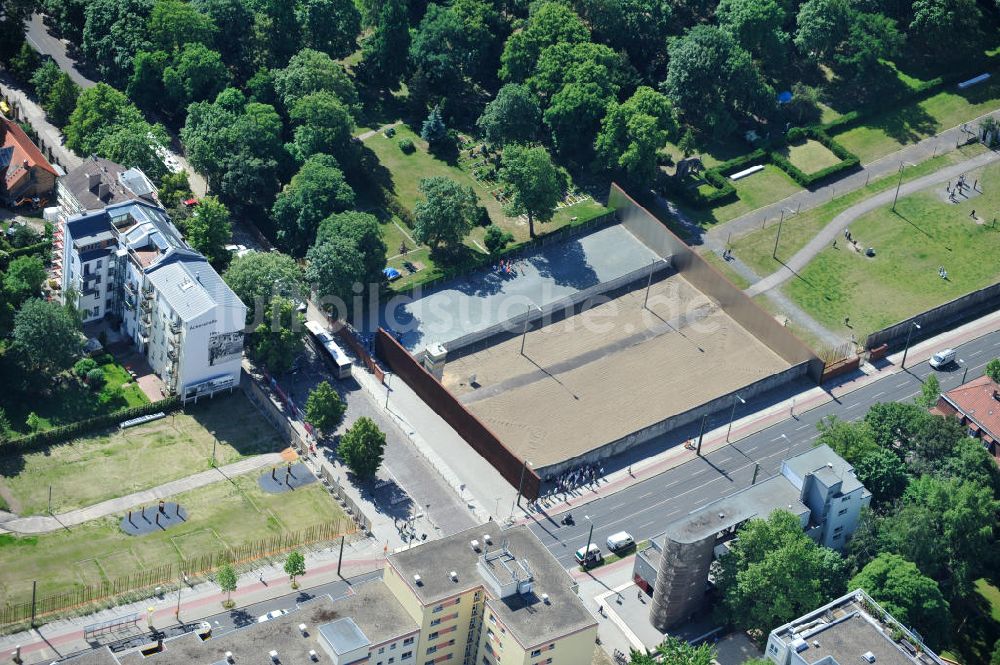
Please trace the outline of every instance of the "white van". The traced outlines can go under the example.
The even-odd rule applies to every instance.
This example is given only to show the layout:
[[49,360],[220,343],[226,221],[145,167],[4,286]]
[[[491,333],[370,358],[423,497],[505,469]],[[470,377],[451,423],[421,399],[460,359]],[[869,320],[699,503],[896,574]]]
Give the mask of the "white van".
[[600,549],[595,543],[590,543],[588,547],[582,547],[575,552],[575,557],[578,562],[586,567],[590,567],[599,564],[604,560]]
[[608,537],[606,542],[608,549],[612,552],[616,553],[623,550],[627,550],[634,545],[634,539],[630,534],[624,531],[613,534]]
[[929,364],[932,368],[937,369],[948,366],[955,361],[957,354],[956,350],[949,348],[935,354],[929,359]]

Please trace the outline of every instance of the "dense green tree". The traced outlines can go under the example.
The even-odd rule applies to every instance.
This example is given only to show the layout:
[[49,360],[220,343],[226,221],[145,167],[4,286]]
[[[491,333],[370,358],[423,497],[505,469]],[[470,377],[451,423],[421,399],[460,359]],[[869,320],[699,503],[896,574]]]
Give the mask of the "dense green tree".
[[349,303],[354,295],[354,285],[359,283],[364,269],[364,258],[356,245],[351,239],[336,237],[312,246],[306,254],[307,264],[306,277],[321,298],[333,298],[339,300],[339,303]]
[[942,471],[942,467],[952,455],[957,442],[966,437],[966,432],[957,418],[949,417],[930,416],[921,421],[911,437],[904,454],[907,463],[914,475],[922,475],[926,474],[937,475]]
[[774,92],[754,65],[748,52],[737,44],[730,34],[712,26],[699,25],[688,31],[684,36],[671,40],[668,47],[670,62],[668,74],[663,86],[664,91],[678,109],[683,112],[688,123],[724,135],[733,131],[739,118],[747,114],[760,114],[768,112],[774,105]]
[[295,359],[304,349],[303,332],[304,320],[302,314],[296,311],[296,304],[292,300],[282,297],[273,297],[268,304],[268,316],[255,328],[250,340],[249,349],[252,356],[258,361],[264,364],[272,374],[279,375],[291,369]]
[[428,244],[433,250],[442,247],[458,247],[478,219],[478,201],[471,187],[462,185],[452,179],[442,176],[434,176],[420,181],[418,188],[425,199],[416,203],[414,212],[416,221],[414,229],[414,239],[421,244]]
[[24,38],[24,23],[38,7],[38,0],[0,0],[0,63],[9,63],[10,59],[14,57],[26,42]]
[[296,174],[279,194],[272,209],[278,241],[294,255],[301,256],[313,241],[321,221],[333,213],[341,212],[353,206],[355,197],[335,159],[330,155],[318,154],[308,158]]
[[997,559],[995,545],[1000,504],[989,491],[976,484],[952,479],[939,479],[925,476],[910,482],[894,514],[878,522],[877,534],[878,550],[896,553],[914,562],[924,574],[936,580],[947,598],[964,597],[972,592],[974,581],[996,569]]
[[147,26],[149,38],[154,48],[170,53],[178,51],[186,44],[195,43],[211,47],[215,38],[216,27],[211,17],[203,13],[194,5],[183,0],[155,0],[150,13]]
[[319,152],[334,156],[340,164],[347,166],[355,164],[358,159],[358,151],[353,139],[355,125],[350,111],[337,96],[329,92],[323,91],[307,95],[295,102],[290,111],[290,118],[294,126],[294,139],[288,146],[288,152],[300,162]]
[[767,633],[773,628],[816,608],[842,593],[846,582],[844,562],[836,552],[816,545],[802,530],[798,518],[790,513],[778,510],[772,513],[767,520],[753,519],[741,529],[729,552],[720,558],[715,581],[721,595],[720,618],[742,629]]
[[170,55],[163,51],[144,51],[137,54],[133,62],[133,69],[126,88],[127,96],[142,108],[149,109],[158,109],[163,102],[165,94],[163,76],[164,72],[171,60]]
[[30,83],[39,99],[43,101],[43,109],[44,107],[44,95],[55,83],[59,76],[61,71],[55,61],[50,58],[45,58],[41,63],[34,71],[30,78]]
[[379,4],[374,22],[374,29],[368,37],[363,40],[363,62],[370,80],[387,89],[394,89],[406,72],[408,60],[400,55],[409,52],[410,42],[409,19],[405,0],[385,0]]
[[69,368],[73,363],[82,346],[82,336],[79,324],[68,310],[57,304],[39,299],[30,299],[25,302],[16,313],[14,321],[13,340],[28,371],[50,376],[56,372]]
[[5,273],[1,275],[4,290],[9,294],[14,303],[20,303],[31,297],[38,297],[39,291],[47,276],[46,268],[41,259],[36,256],[21,256],[10,261]]
[[827,445],[848,462],[855,465],[865,454],[877,451],[879,448],[864,421],[854,423],[841,420],[832,415],[821,418],[817,425],[820,435],[817,441],[817,445]]
[[850,83],[852,96],[863,103],[875,99],[885,91],[891,90],[896,79],[895,72],[886,63],[886,59],[895,59],[902,47],[905,38],[897,29],[895,21],[877,13],[855,12],[852,16],[846,40],[834,58],[835,63],[842,78]]
[[535,236],[534,222],[538,220],[543,222],[551,220],[558,202],[563,199],[568,185],[568,178],[565,172],[553,163],[547,151],[541,146],[530,147],[519,144],[510,144],[503,152],[500,171],[500,179],[512,188],[512,193],[509,211],[516,215],[525,214],[528,218],[530,236]]
[[448,133],[442,117],[441,111],[439,106],[435,106],[431,110],[427,117],[422,124],[420,136],[424,140],[428,142],[429,146],[433,149],[442,145],[448,138]]
[[262,321],[266,314],[267,305],[274,296],[302,297],[305,290],[302,271],[294,259],[287,255],[277,252],[253,252],[233,259],[223,276],[225,282],[248,307],[248,320]]
[[306,571],[305,558],[300,552],[293,550],[288,554],[284,564],[284,571],[289,577],[291,586],[294,590],[299,587],[295,578],[305,575]]
[[483,243],[485,247],[490,254],[496,254],[504,249],[513,239],[513,235],[504,231],[499,227],[491,223],[486,229]]
[[824,60],[831,56],[848,33],[853,12],[849,0],[807,0],[800,7],[796,18],[797,28],[794,40],[795,45],[802,54],[820,60]]
[[342,435],[338,448],[338,454],[352,472],[361,479],[369,479],[374,477],[382,461],[386,441],[385,435],[369,417],[361,417]]
[[307,399],[305,410],[305,420],[325,434],[333,434],[342,423],[348,407],[341,398],[339,394],[328,381],[322,381],[311,390]]
[[651,88],[643,86],[637,89],[633,96],[623,103],[611,102],[596,141],[597,155],[610,171],[623,173],[628,181],[638,184],[654,182],[657,171],[657,154],[670,138],[674,137],[677,128],[672,107],[668,99]]
[[786,21],[786,12],[777,0],[720,0],[716,13],[720,28],[730,33],[741,46],[757,59],[768,65],[781,65],[789,39],[783,28]]
[[325,91],[333,94],[346,106],[354,112],[359,108],[357,90],[341,64],[334,61],[326,53],[306,48],[295,54],[284,68],[275,72],[275,91],[286,109],[292,109],[297,101],[310,94]]
[[382,282],[387,248],[382,236],[382,229],[376,217],[368,213],[353,211],[349,211],[329,216],[320,223],[316,236],[316,244],[321,244],[334,238],[342,238],[352,242],[361,255],[363,269],[356,279],[367,284],[378,284]]
[[595,40],[606,44],[618,53],[624,51],[635,68],[651,77],[662,73],[666,63],[664,46],[668,36],[674,28],[672,3],[668,0],[576,0],[573,5],[593,31]]
[[985,367],[985,375],[989,377],[993,381],[1000,384],[1000,358],[994,358],[987,363]]
[[277,189],[279,164],[288,158],[282,144],[283,123],[274,108],[268,105],[248,101],[240,91],[230,88],[225,90],[212,102],[197,102],[188,107],[188,116],[181,135],[192,165],[207,178],[213,190],[217,192],[231,208],[241,208],[250,204],[257,207],[268,204]]
[[167,209],[174,208],[193,196],[187,176],[186,172],[182,171],[174,173],[169,173],[163,176],[160,180],[158,190],[158,197]]
[[280,68],[285,66],[296,51],[300,48],[301,42],[300,29],[295,10],[297,3],[284,0],[245,0],[253,13],[253,51],[256,55],[256,65],[274,68]]
[[932,408],[937,402],[940,395],[940,383],[936,375],[930,373],[924,381],[921,389],[921,393],[915,399],[916,404],[921,407],[927,409]]
[[184,45],[171,64],[163,70],[163,88],[175,111],[183,111],[191,102],[213,99],[228,85],[229,74],[220,54],[199,43],[190,43]]
[[55,33],[73,43],[79,44],[82,38],[82,33],[85,21],[85,15],[84,11],[88,0],[43,0],[42,9]]
[[427,6],[427,11],[413,34],[409,52],[409,58],[414,68],[422,71],[427,88],[432,95],[441,96],[452,94],[465,84],[465,78],[477,63],[476,44],[471,36],[466,34],[465,27],[457,14],[447,7],[432,3]]
[[215,33],[214,49],[222,54],[223,59],[236,75],[237,80],[243,81],[249,78],[256,69],[256,60],[253,56],[253,15],[244,0],[192,0],[192,5],[211,18],[217,29]]
[[876,507],[889,505],[901,496],[909,481],[906,466],[900,458],[888,449],[880,448],[862,453],[854,463],[855,474],[858,479],[872,494],[872,502]]
[[651,653],[641,652],[630,648],[630,665],[702,665],[711,665],[715,662],[716,652],[715,648],[707,642],[697,646],[673,636],[669,636]]
[[321,51],[333,58],[343,58],[355,51],[357,47],[357,38],[361,30],[361,15],[352,0],[299,0],[296,6],[296,14],[300,27],[304,45],[309,48]]
[[162,159],[157,152],[157,147],[169,144],[169,137],[162,125],[150,125],[144,121],[132,124],[116,126],[102,138],[95,150],[96,154],[128,168],[139,168],[154,181],[158,181],[167,171]]
[[514,33],[508,38],[501,56],[501,65],[500,76],[504,81],[520,82],[525,80],[533,71],[542,51],[547,47],[561,42],[572,43],[588,42],[590,38],[589,30],[578,15],[565,5],[555,2],[544,2],[534,8],[524,29]]
[[590,162],[593,150],[593,143],[601,122],[605,115],[607,107],[614,97],[606,88],[596,83],[569,83],[554,95],[549,106],[543,114],[544,122],[552,133],[553,141],[560,155],[572,162],[579,164],[585,164]]
[[909,26],[909,35],[921,45],[923,52],[935,58],[949,61],[968,57],[975,49],[980,47],[983,21],[983,15],[975,0],[914,0],[912,6],[912,20]]
[[43,98],[43,107],[50,122],[57,127],[62,127],[67,124],[72,113],[76,106],[81,91],[81,87],[77,85],[67,73],[60,73],[52,86],[48,89]]
[[234,569],[230,564],[224,564],[216,573],[216,582],[222,592],[227,593],[227,600],[222,604],[228,608],[233,607],[233,602],[231,599],[232,592],[236,590],[237,586],[238,578]]
[[905,453],[913,436],[927,418],[931,417],[925,410],[914,404],[899,402],[888,402],[886,403],[877,403],[870,407],[865,416],[864,421],[875,443],[880,447],[895,451],[901,458]]
[[938,650],[945,644],[948,637],[950,622],[949,607],[935,581],[923,575],[914,563],[896,554],[882,553],[868,564],[848,582],[848,589],[861,588],[903,625],[917,630],[928,645]]
[[75,152],[88,155],[95,153],[102,140],[117,128],[138,126],[145,122],[140,112],[123,93],[104,83],[99,83],[94,86],[83,90],[64,130],[67,148]]
[[85,8],[85,21],[82,36],[81,49],[89,64],[95,67],[102,81],[121,86],[133,71],[133,59],[139,52],[152,50],[147,34],[148,19],[154,6],[152,0],[90,0]]
[[536,97],[526,85],[511,83],[503,86],[492,101],[487,104],[482,114],[477,121],[477,125],[487,143],[494,146],[501,146],[513,142],[529,142],[536,136],[541,117],[541,112]]
[[199,204],[194,210],[186,225],[185,238],[192,247],[201,253],[215,266],[222,266],[229,259],[229,254],[224,246],[229,243],[232,237],[231,217],[228,208],[214,196],[207,196],[200,199]]
[[611,97],[629,82],[628,66],[620,54],[616,53],[606,46],[589,42],[575,43],[567,43],[563,42],[544,48],[531,75],[526,82],[541,99],[549,100],[568,83],[589,84],[599,85],[607,96]]

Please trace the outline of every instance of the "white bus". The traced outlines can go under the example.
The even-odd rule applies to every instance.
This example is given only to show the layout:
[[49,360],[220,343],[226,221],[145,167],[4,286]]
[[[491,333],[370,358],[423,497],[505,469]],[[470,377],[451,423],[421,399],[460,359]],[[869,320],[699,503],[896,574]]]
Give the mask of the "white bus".
[[352,362],[349,358],[335,341],[332,334],[315,321],[306,321],[305,325],[310,337],[317,347],[317,351],[323,358],[338,379],[350,378]]

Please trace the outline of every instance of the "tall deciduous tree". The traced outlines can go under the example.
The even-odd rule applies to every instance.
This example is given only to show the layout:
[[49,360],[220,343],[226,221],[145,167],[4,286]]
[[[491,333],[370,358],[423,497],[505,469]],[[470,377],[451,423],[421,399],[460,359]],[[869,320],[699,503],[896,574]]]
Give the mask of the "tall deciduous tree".
[[343,104],[354,112],[359,108],[357,91],[353,83],[342,66],[325,53],[306,48],[301,50],[293,56],[286,67],[275,72],[275,91],[286,109],[291,110],[297,101],[310,94],[318,92],[328,92],[336,96]]
[[848,33],[853,11],[848,0],[807,0],[799,8],[796,19],[797,27],[794,43],[802,54],[821,60],[829,58]]
[[196,43],[206,46],[212,46],[217,28],[209,15],[203,13],[190,3],[182,0],[156,0],[152,7],[148,21],[148,30],[149,38],[155,48],[168,52],[178,52],[185,44]]
[[657,153],[676,132],[676,123],[672,106],[666,97],[650,88],[644,86],[637,89],[634,95],[622,104],[611,102],[596,141],[597,154],[609,170],[622,172],[629,181],[636,183],[651,183],[655,178],[657,167]]
[[356,163],[358,156],[356,147],[352,139],[355,126],[349,108],[333,93],[322,91],[307,95],[296,101],[290,111],[290,118],[295,126],[293,142],[288,146],[289,152],[300,161],[304,161],[314,154],[325,153],[334,156],[340,164],[348,165]]
[[775,0],[721,0],[716,10],[716,15],[721,28],[731,33],[739,44],[756,58],[766,64],[780,64],[788,41],[788,36],[783,29],[786,19],[785,9]]
[[350,239],[336,237],[310,247],[306,255],[307,263],[306,276],[321,298],[335,298],[345,307],[335,308],[346,312],[346,303],[350,302],[354,294],[353,286],[361,281],[364,269],[364,261],[360,251]]
[[287,372],[292,366],[296,356],[304,349],[303,332],[304,323],[303,316],[296,309],[295,303],[289,299],[275,296],[269,303],[269,315],[255,329],[250,341],[250,351],[254,358],[265,365],[272,374],[278,375]]
[[938,58],[953,60],[966,57],[981,44],[983,15],[975,0],[914,0],[912,7],[912,20],[909,27],[909,35],[921,44],[925,52]]
[[305,575],[306,571],[305,558],[300,552],[293,550],[287,556],[284,566],[284,571],[289,577],[290,582],[293,589],[298,588],[296,578]]
[[802,530],[798,518],[790,513],[778,510],[766,520],[754,519],[740,529],[740,537],[720,560],[716,580],[722,599],[720,610],[721,618],[741,628],[766,633],[775,627],[816,608],[842,593],[846,582],[844,562],[836,552],[816,545]]
[[300,0],[296,5],[296,14],[303,38],[303,43],[309,48],[324,52],[332,58],[341,59],[352,53],[357,47],[357,38],[361,29],[361,17],[359,11],[352,0]]
[[477,207],[478,201],[472,189],[444,176],[436,176],[420,180],[419,191],[426,198],[415,205],[416,224],[414,230],[414,238],[417,242],[428,245],[435,249],[442,247],[457,247],[472,228],[478,216]]
[[930,374],[924,381],[921,389],[921,393],[915,400],[918,405],[926,409],[933,407],[937,402],[940,395],[940,383],[935,374]]
[[901,496],[909,481],[906,466],[900,458],[889,450],[880,448],[862,453],[854,464],[855,475],[858,479],[872,494],[873,505],[877,507],[889,505]]
[[232,234],[231,217],[228,208],[214,196],[206,196],[200,200],[186,226],[186,239],[195,249],[203,254],[215,266],[222,266],[230,256],[225,249],[225,245],[231,240]]
[[625,52],[633,66],[649,78],[663,73],[666,61],[664,46],[669,35],[675,28],[673,7],[669,0],[576,0],[573,5],[593,30],[595,40],[606,44],[618,52]]
[[232,607],[231,593],[236,590],[238,578],[233,567],[229,564],[225,564],[216,572],[216,581],[221,591],[227,593],[227,599],[223,605],[227,607]]
[[102,80],[123,87],[127,76],[132,72],[132,59],[141,51],[151,50],[147,30],[147,23],[153,7],[153,0],[90,0],[86,6],[81,48],[89,63],[97,69]]
[[528,142],[536,137],[541,117],[541,113],[537,99],[528,87],[522,84],[511,83],[503,86],[492,101],[487,104],[482,114],[477,121],[477,125],[482,132],[487,143],[494,146],[502,146],[508,143],[519,142]]
[[531,147],[518,144],[513,144],[504,149],[499,177],[512,188],[513,194],[510,205],[511,213],[528,215],[530,236],[535,236],[534,223],[536,219],[543,222],[551,220],[557,204],[564,197],[568,181],[566,173],[555,165],[545,149],[539,146]]
[[373,31],[363,42],[363,60],[369,79],[387,89],[394,89],[407,71],[407,59],[401,55],[409,52],[410,43],[409,19],[405,0],[385,0],[377,4]]
[[382,461],[386,441],[385,435],[369,417],[361,417],[342,435],[337,452],[354,474],[363,479],[373,478]]
[[241,0],[192,0],[192,5],[211,18],[216,28],[214,46],[215,50],[221,53],[224,60],[235,74],[238,81],[246,81],[256,70],[257,60],[252,56],[253,42],[253,16],[247,4]]
[[832,415],[823,417],[817,424],[820,435],[817,441],[817,445],[827,445],[848,462],[854,465],[865,454],[879,450],[865,422],[854,423],[841,420]]
[[38,299],[30,299],[25,302],[17,312],[14,319],[13,340],[28,365],[28,369],[50,375],[71,366],[82,346],[80,326],[68,310],[54,303]]
[[950,624],[949,606],[935,581],[923,575],[914,563],[896,554],[882,553],[866,565],[848,584],[849,589],[861,588],[903,625],[916,629],[931,648],[938,649],[947,641]]
[[14,303],[18,304],[33,296],[37,297],[47,274],[42,260],[36,256],[22,256],[13,259],[7,267],[6,272],[1,275],[3,288],[9,295]]
[[382,231],[377,218],[367,212],[348,211],[332,215],[321,222],[317,231],[315,244],[321,244],[336,237],[351,241],[360,254],[363,268],[357,279],[367,284],[378,284],[384,279],[382,271],[385,265],[387,248],[382,236]]
[[501,58],[500,76],[504,81],[520,82],[525,80],[532,72],[544,48],[561,42],[574,43],[590,41],[590,32],[579,16],[568,7],[557,2],[545,2],[535,7],[524,29],[515,33],[507,40]]
[[931,416],[925,410],[914,404],[899,402],[889,402],[885,403],[877,403],[871,406],[865,416],[864,421],[877,446],[894,451],[901,457],[904,455],[910,441],[925,420]]
[[200,43],[189,43],[184,45],[171,64],[163,70],[163,88],[174,111],[181,112],[192,102],[213,99],[228,85],[229,74],[220,54]]
[[302,270],[290,256],[277,252],[252,252],[240,257],[234,258],[223,276],[225,282],[247,306],[249,319],[260,321],[266,316],[267,305],[274,296],[284,296],[301,297],[304,291],[304,286]]
[[104,83],[99,83],[82,92],[64,130],[67,148],[81,154],[94,154],[101,141],[118,127],[139,126],[144,120],[140,112],[123,93]]
[[598,131],[608,105],[614,98],[613,93],[600,84],[593,82],[585,83],[569,83],[553,96],[549,106],[543,114],[545,124],[551,130],[554,143],[560,155],[568,160],[581,165],[589,162],[592,156],[594,138]]
[[328,381],[322,381],[311,390],[306,403],[305,414],[307,422],[326,434],[333,434],[343,421],[347,408],[339,394]]
[[0,62],[6,63],[15,56],[24,43],[24,23],[38,6],[38,0],[0,0]]
[[346,210],[354,204],[355,195],[334,158],[330,155],[318,154],[310,157],[277,197],[272,211],[279,240],[286,249],[296,255],[302,255],[314,239],[320,222],[331,214]]

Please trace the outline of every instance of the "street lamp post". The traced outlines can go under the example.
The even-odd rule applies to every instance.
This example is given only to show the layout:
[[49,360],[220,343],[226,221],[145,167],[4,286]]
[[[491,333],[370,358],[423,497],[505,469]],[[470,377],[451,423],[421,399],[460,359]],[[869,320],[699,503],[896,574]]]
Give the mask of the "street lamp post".
[[776,254],[780,238],[783,222],[783,218],[785,213],[785,209],[783,207],[779,220],[779,225],[777,231],[775,242],[772,254],[772,258],[776,260]]
[[592,537],[594,526],[593,522],[589,516],[585,515],[585,519],[590,523],[590,527],[587,541],[585,546],[584,561],[585,563],[589,555],[589,548],[592,541]]
[[911,322],[911,326],[909,327],[904,348],[904,353],[901,362],[901,369],[905,369],[905,363],[907,355],[911,337],[912,332],[914,328],[921,329],[921,326],[915,322]]
[[524,355],[525,343],[526,339],[526,335],[528,328],[529,318],[532,306],[532,304],[528,304],[526,308],[526,312],[524,322],[522,334],[522,339],[520,352],[522,356]]
[[699,433],[696,451],[696,455],[700,456],[701,447],[705,428],[708,418],[707,414],[702,417]]
[[737,402],[744,404],[746,404],[745,400],[738,394],[734,394],[734,398],[729,425],[727,430],[727,434],[726,441],[729,442],[730,438],[731,431],[734,419]]
[[896,204],[901,185],[901,182],[904,170],[906,165],[913,165],[905,162],[901,162],[899,168],[899,176],[895,192],[892,206],[891,211],[895,212]]
[[957,359],[959,364],[964,367],[963,377],[961,384],[965,385],[969,368],[966,362],[962,359]]
[[523,488],[523,481],[527,467],[531,465],[530,461],[525,459],[523,462],[519,481],[518,490],[514,504],[512,504],[511,515],[512,519],[515,507],[519,506]]

